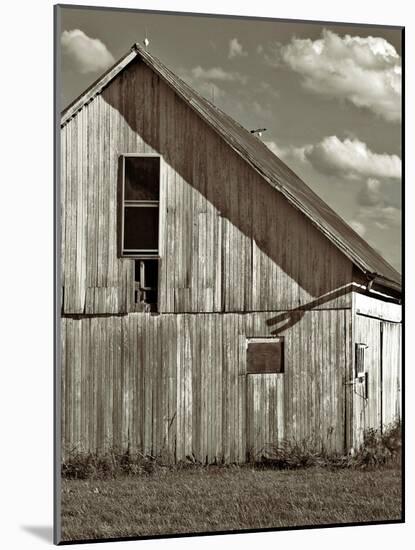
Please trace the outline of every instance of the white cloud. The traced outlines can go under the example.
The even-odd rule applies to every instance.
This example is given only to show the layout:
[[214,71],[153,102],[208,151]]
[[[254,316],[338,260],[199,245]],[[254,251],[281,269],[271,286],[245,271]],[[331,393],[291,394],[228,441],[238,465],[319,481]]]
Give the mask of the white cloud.
[[[279,47],[279,55],[281,60],[294,71],[302,75],[304,88],[320,95],[349,101],[358,107],[366,108],[389,121],[400,121],[401,115],[401,59],[393,46],[384,39],[378,37],[340,36],[328,30],[323,30],[322,38],[317,40],[292,38],[291,43]],[[278,55],[275,64],[279,63]]]
[[349,224],[355,232],[359,234],[362,238],[364,236],[367,230],[367,229],[363,223],[359,221],[355,220],[351,220]]
[[367,144],[356,139],[351,139],[347,138],[342,141],[336,136],[330,136],[324,138],[321,142],[313,145],[304,146],[304,152],[305,156],[315,169],[325,174],[354,179],[365,178],[390,178],[399,179],[401,176],[401,160],[399,156],[393,154],[381,153],[374,153],[368,148]]
[[211,80],[207,80],[203,78],[194,76],[193,71],[196,69],[197,74],[197,66],[195,69],[188,70],[183,68],[178,71],[179,76],[188,84],[197,91],[205,97],[210,100],[216,99],[225,96],[225,91],[215,83]]
[[67,56],[74,65],[75,69],[84,74],[86,73],[103,71],[113,64],[115,61],[113,56],[101,40],[92,38],[88,36],[82,31],[78,29],[63,31],[61,37],[61,45],[63,54]]
[[359,192],[357,196],[357,203],[363,206],[376,206],[382,201],[381,185],[380,181],[372,178],[369,178]]
[[247,56],[248,54],[243,49],[242,45],[238,40],[237,38],[234,38],[230,40],[229,45],[229,49],[228,58],[230,59],[234,58],[238,56]]
[[[200,65],[190,69],[184,68],[179,69],[178,73],[181,77],[185,81],[196,90],[208,99],[216,101],[219,98],[223,98],[226,94],[226,93],[222,86],[233,81],[244,86],[247,81],[247,77],[237,72],[231,71],[226,71],[220,67],[204,68]],[[218,83],[222,84],[220,87]]]
[[228,72],[220,67],[214,67],[207,69],[205,69],[200,66],[195,67],[190,70],[191,76],[195,79],[206,80],[229,81],[227,82],[235,81],[244,84],[247,82],[247,77],[237,72]]
[[312,146],[308,145],[298,147],[292,146],[280,146],[274,141],[264,141],[265,145],[277,156],[282,160],[286,161],[289,164],[302,164],[306,165],[309,164],[306,156],[306,152]]
[[399,208],[383,203],[382,203],[374,207],[364,207],[360,209],[358,214],[359,218],[367,221],[371,221],[377,228],[382,230],[394,227],[399,227],[401,223],[401,211]]
[[356,199],[359,206],[353,221],[349,224],[362,236],[360,225],[364,228],[369,226],[373,228],[384,230],[385,229],[398,228],[401,223],[401,209],[391,204],[382,192],[381,186],[381,182],[375,179],[370,178],[364,184],[362,188],[357,195]]
[[372,178],[372,187],[376,187],[375,178],[381,178],[401,179],[401,159],[398,155],[383,153],[374,153],[368,148],[367,144],[356,139],[347,138],[342,141],[336,136],[329,136],[315,144],[307,144],[298,147],[290,146],[282,147],[273,142],[266,142],[267,146],[278,156],[284,160],[310,165],[319,172],[331,176],[355,180]]

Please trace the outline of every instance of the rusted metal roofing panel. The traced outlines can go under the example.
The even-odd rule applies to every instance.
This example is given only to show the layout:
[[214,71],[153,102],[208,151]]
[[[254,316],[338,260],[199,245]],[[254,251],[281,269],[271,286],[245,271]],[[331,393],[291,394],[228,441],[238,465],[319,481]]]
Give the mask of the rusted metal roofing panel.
[[401,276],[394,268],[347,224],[343,219],[320,198],[283,162],[258,138],[194,90],[147,51],[135,43],[131,53],[126,56],[70,106],[62,115],[62,124],[75,115],[78,110],[123,70],[137,55],[166,82],[246,161],[267,181],[287,198],[290,203],[299,210],[343,253],[371,279],[375,279],[383,285],[399,291],[401,287]]

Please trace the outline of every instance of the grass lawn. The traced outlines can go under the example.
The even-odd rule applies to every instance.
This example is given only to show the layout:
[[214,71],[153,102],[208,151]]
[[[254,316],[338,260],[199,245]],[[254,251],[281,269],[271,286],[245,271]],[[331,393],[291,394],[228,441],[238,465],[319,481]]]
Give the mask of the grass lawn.
[[62,480],[62,540],[74,540],[148,535],[282,527],[383,520],[399,520],[401,516],[401,475],[399,469],[381,468],[374,470],[331,470],[315,468],[291,471],[253,469],[245,467],[210,467],[176,470],[160,469],[151,475],[122,477],[110,480]]

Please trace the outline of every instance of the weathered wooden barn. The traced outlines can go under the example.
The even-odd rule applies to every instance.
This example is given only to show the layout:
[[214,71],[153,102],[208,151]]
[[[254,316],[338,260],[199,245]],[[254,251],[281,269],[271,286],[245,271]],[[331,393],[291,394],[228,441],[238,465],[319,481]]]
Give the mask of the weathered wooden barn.
[[330,451],[347,452],[359,445],[365,428],[382,429],[400,416],[401,330],[401,276],[257,138],[188,86],[148,52],[136,46],[63,112],[61,120],[61,280],[62,298],[61,343],[62,401],[61,419],[63,451],[102,451],[116,447],[177,461],[188,457],[201,462],[241,462],[261,455],[265,447],[284,441],[307,441]]

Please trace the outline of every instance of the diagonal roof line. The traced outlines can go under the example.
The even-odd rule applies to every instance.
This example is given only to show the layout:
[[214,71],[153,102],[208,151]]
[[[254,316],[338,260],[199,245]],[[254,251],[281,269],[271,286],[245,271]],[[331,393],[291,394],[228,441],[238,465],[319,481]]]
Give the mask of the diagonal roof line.
[[219,134],[234,151],[253,167],[267,182],[284,195],[291,205],[300,211],[355,265],[369,278],[382,286],[401,292],[401,275],[389,264],[336,213],[319,197],[259,139],[214,105],[200,95],[147,51],[138,44],[134,44],[129,53],[122,58],[70,105],[62,113],[61,126],[65,125],[85,105],[91,101],[138,56],[164,81],[211,127]]
[[61,112],[61,128],[82,109],[87,104],[107,86],[111,81],[115,79],[118,74],[130,64],[132,60],[137,57],[137,52],[134,45],[129,52],[119,60],[94,82]]

